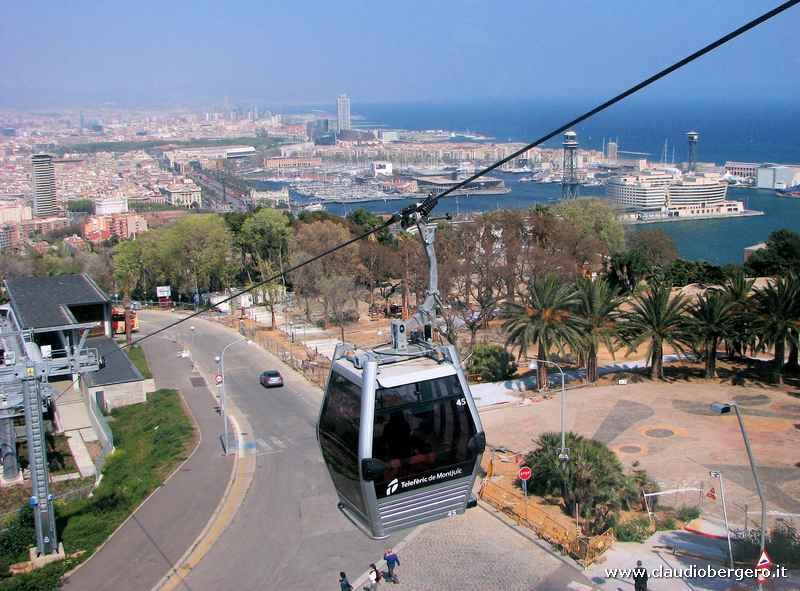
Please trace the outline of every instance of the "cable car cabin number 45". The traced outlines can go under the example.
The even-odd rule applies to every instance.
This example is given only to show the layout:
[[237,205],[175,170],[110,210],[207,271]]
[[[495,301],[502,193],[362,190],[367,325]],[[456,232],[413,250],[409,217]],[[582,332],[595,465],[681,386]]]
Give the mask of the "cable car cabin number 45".
[[471,493],[485,446],[485,438],[478,414],[455,349],[449,345],[434,346],[432,339],[435,306],[439,305],[433,249],[433,227],[417,224],[425,245],[432,271],[426,299],[409,321],[394,320],[392,328],[393,342],[388,346],[364,352],[342,342],[335,350],[317,430],[321,451],[339,498],[339,509],[370,538],[381,539],[398,530],[461,513],[476,503]]

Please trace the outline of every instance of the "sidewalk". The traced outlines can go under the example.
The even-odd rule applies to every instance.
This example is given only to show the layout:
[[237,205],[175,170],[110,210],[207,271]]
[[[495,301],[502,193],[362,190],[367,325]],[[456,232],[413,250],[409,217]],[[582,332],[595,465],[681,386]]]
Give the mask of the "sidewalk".
[[156,337],[143,342],[144,348],[158,387],[179,389],[199,430],[200,441],[190,457],[163,486],[155,491],[92,558],[74,572],[64,584],[64,589],[76,591],[139,591],[151,589],[180,559],[204,529],[217,508],[227,488],[234,462],[233,456],[222,457],[218,437],[220,418],[216,411],[214,399],[206,386],[191,373],[191,361],[178,357],[176,344],[164,338]]
[[[413,531],[408,540],[395,548],[401,560],[397,573],[400,581],[396,588],[417,591],[437,591],[451,589],[462,591],[502,590],[507,591],[589,591],[594,589],[590,580],[567,559],[557,557],[541,543],[522,533],[501,514],[482,506],[467,511],[464,515],[419,527]],[[366,582],[366,577],[351,578],[353,588],[360,591]],[[385,573],[385,564],[379,561],[380,555],[374,561]],[[389,582],[382,587],[394,588]]]

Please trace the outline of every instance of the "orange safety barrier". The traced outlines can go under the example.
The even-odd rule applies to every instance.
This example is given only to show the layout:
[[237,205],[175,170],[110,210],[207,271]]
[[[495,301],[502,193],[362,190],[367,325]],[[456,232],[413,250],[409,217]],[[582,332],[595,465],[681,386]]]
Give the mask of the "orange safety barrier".
[[[541,538],[562,549],[586,567],[598,559],[614,542],[614,535],[611,529],[597,536],[586,536],[579,532],[577,527],[551,515],[547,510],[550,506],[542,505],[538,498],[530,496],[526,498],[515,485],[517,463],[512,461],[503,464],[494,461],[494,453],[490,456],[486,470],[487,475],[480,486],[479,495],[481,499],[512,518],[519,524],[530,528]],[[517,454],[507,454],[508,459]]]

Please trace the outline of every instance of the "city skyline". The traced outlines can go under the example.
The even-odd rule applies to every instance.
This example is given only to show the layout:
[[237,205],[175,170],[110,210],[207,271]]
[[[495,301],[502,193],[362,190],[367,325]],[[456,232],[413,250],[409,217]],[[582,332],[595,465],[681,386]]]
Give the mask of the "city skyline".
[[[401,14],[351,1],[352,11],[316,3],[310,10],[284,5],[237,4],[236,9],[210,4],[193,5],[193,10],[159,6],[156,20],[146,8],[131,15],[117,7],[51,6],[44,15],[28,6],[7,4],[0,8],[0,51],[6,82],[0,84],[0,98],[6,106],[55,106],[122,102],[130,104],[220,103],[224,96],[282,104],[327,103],[344,88],[361,102],[465,99],[558,99],[607,95],[691,51],[763,11],[765,5],[741,1],[726,3],[724,12],[716,2],[664,3],[655,8],[634,3],[559,5],[516,4],[503,7],[464,4],[461,11],[449,5],[410,4]],[[713,99],[757,97],[767,85],[773,95],[798,90],[794,73],[800,60],[789,51],[800,21],[800,12],[791,11],[654,87],[647,97],[678,97],[689,87],[697,98]],[[147,42],[148,35],[160,38],[157,45]],[[282,55],[280,60],[263,60],[269,55]],[[357,11],[360,19],[344,18]],[[413,44],[397,42],[413,37]]]

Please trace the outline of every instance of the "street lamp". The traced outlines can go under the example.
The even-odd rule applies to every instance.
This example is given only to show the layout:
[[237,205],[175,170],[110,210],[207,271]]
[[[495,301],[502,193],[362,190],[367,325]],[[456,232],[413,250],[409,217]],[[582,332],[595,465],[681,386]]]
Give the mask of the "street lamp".
[[722,403],[716,402],[711,405],[712,412],[722,415],[728,414],[733,410],[737,417],[749,460],[761,506],[761,533],[760,546],[761,554],[763,554],[765,549],[766,523],[766,502],[764,498],[755,460],[753,456],[749,440],[738,406],[735,402]]
[[566,446],[566,402],[565,379],[565,375],[560,365],[552,361],[540,360],[536,359],[535,362],[530,364],[530,368],[534,370],[534,364],[542,363],[551,365],[557,368],[561,375],[561,447],[558,454],[558,459],[563,462],[570,461],[569,450]]
[[730,535],[730,531],[727,514],[724,489],[724,481],[720,471],[709,471],[709,477],[718,479],[720,483],[720,490],[726,534],[728,546],[730,563],[730,568],[735,568]]
[[224,455],[228,455],[229,444],[228,425],[226,410],[226,395],[224,369],[224,356],[226,351],[231,347],[238,344],[243,343],[251,344],[253,342],[246,338],[242,338],[232,342],[223,347],[220,355],[215,357],[215,361],[218,363],[221,380],[220,384],[221,390],[221,400],[220,405],[223,422],[223,443]]

